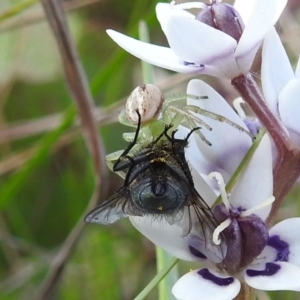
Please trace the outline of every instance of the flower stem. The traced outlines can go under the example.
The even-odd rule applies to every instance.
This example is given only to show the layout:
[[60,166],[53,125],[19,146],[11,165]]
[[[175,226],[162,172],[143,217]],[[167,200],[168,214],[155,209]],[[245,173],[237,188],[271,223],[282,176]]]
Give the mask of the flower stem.
[[263,128],[258,134],[256,137],[256,138],[246,154],[238,167],[235,171],[226,186],[226,190],[227,194],[231,192],[232,188],[233,188],[240,177],[243,171],[246,169],[259,145],[263,137],[266,132]]
[[143,300],[158,284],[170,271],[171,270],[172,270],[179,260],[180,259],[174,258],[170,259],[163,269],[159,272],[157,274],[151,281],[138,296],[135,297],[134,300]]
[[270,224],[277,212],[283,200],[290,190],[300,174],[300,149],[293,142],[279,120],[271,112],[265,102],[259,87],[257,85],[250,74],[242,75],[233,79],[232,83],[256,115],[266,129],[273,140],[277,150],[277,153],[274,170],[274,188],[273,193],[276,199],[272,207],[272,209],[267,221]]
[[[263,128],[258,134],[256,138],[246,154],[238,167],[235,171],[226,185],[226,193],[229,194],[242,174],[247,167],[259,145],[263,137],[266,132]],[[221,203],[222,199],[221,195],[219,195],[215,202],[216,203]]]
[[241,289],[238,295],[234,300],[255,300],[256,298],[255,294],[255,290],[247,285],[246,283],[242,283],[241,285]]
[[286,131],[282,126],[278,119],[272,114],[264,100],[262,93],[250,74],[246,75],[241,75],[233,79],[232,82],[233,86],[237,89],[243,98],[248,104],[260,121],[265,127],[272,138],[279,152],[284,152],[289,146],[289,137]]
[[1,22],[18,14],[22,12],[26,9],[34,5],[40,1],[37,0],[24,0],[14,5],[7,10],[1,13],[0,16],[0,22]]
[[[143,61],[141,61],[142,70],[143,78],[144,83],[149,83],[154,84],[155,82],[154,68],[153,65],[151,65]],[[148,42],[149,44],[150,40],[147,24],[144,21],[140,21],[139,24],[139,37],[141,41]]]
[[[175,299],[173,295],[171,294],[171,290],[173,286],[178,279],[178,273],[177,266],[175,263],[172,268],[170,268],[169,272],[166,276],[163,281],[159,283],[158,290],[159,295],[158,299],[161,300],[171,300]],[[156,249],[157,271],[159,272],[167,267],[172,260],[173,256],[169,254],[157,246]]]

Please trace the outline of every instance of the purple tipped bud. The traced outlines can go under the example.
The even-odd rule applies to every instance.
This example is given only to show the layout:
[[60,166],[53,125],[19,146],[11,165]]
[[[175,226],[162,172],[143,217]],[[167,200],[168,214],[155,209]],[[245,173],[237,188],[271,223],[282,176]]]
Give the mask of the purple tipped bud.
[[227,253],[225,258],[219,265],[220,268],[225,269],[228,273],[233,275],[237,273],[252,262],[262,251],[266,245],[268,240],[268,228],[262,219],[253,214],[249,216],[245,217],[240,216],[240,210],[233,210],[228,212],[223,203],[214,207],[213,213],[217,221],[221,223],[230,217],[231,223],[222,233],[222,237],[225,241],[227,246]]
[[232,6],[228,4],[222,3],[215,3],[210,4],[197,15],[196,18],[197,20],[217,29],[224,32],[232,37],[238,42],[242,34],[244,28],[244,24],[239,14],[236,9]]
[[259,132],[262,128],[262,127],[258,120],[254,119],[247,119],[245,120],[244,121],[244,122],[248,129],[251,134],[255,137]]

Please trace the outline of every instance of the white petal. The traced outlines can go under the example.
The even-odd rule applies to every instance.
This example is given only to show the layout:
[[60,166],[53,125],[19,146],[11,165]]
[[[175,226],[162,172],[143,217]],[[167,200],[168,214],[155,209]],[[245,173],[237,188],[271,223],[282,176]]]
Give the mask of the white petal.
[[[207,139],[211,142],[212,146],[209,146],[202,141],[197,142],[201,152],[210,163],[213,169],[208,171],[217,171],[221,169],[225,170],[229,175],[233,173],[248,150],[252,142],[249,136],[228,124],[200,115],[197,116],[212,127],[212,132],[203,127],[201,131]],[[194,79],[190,81],[187,88],[187,94],[195,96],[201,96],[206,95],[209,99],[197,100],[188,98],[188,104],[198,106],[209,111],[223,116],[233,122],[239,125],[245,129],[247,128],[243,121],[217,92],[203,81]]]
[[273,27],[268,33],[266,37],[263,45],[262,56],[262,68],[261,72],[262,80],[262,86],[265,98],[268,105],[271,110],[274,114],[278,116],[278,96],[280,92],[289,81],[294,78],[294,73],[289,61],[288,57],[277,33]]
[[268,0],[257,0],[254,6],[250,17],[239,42],[235,54],[235,56],[242,72],[245,73],[249,70],[251,66],[256,52],[260,44],[272,25],[274,25],[279,17],[285,6],[287,1],[285,0],[274,0],[271,2]]
[[299,134],[300,134],[300,124],[299,120],[300,112],[300,80],[296,79],[293,79],[286,85],[279,95],[278,99],[279,103],[279,107],[278,107],[281,119],[285,126],[289,129]]
[[156,15],[159,22],[165,34],[166,28],[166,24],[167,24],[170,17],[176,15],[180,15],[187,18],[195,19],[195,16],[192,14],[180,8],[178,5],[166,3],[158,3],[156,6]]
[[[204,74],[216,77],[225,78],[230,79],[235,77],[240,74],[239,70],[236,63],[235,59],[232,54],[225,59],[222,58],[216,59],[212,62],[212,65],[208,64],[204,65],[202,70],[198,71],[198,74]],[[193,64],[188,66],[193,67]]]
[[269,233],[271,238],[273,236],[277,236],[281,239],[280,240],[288,244],[288,248],[289,252],[288,257],[288,262],[296,265],[300,268],[300,237],[299,233],[300,229],[300,218],[291,218],[280,222],[270,229]]
[[300,56],[299,56],[297,64],[295,71],[295,74],[296,78],[300,80]]
[[[173,294],[177,300],[197,300],[201,299],[210,300],[231,300],[239,293],[240,289],[240,282],[236,279],[227,275],[222,275],[206,268],[201,270],[197,270],[187,273],[176,282],[172,290]],[[208,275],[206,280],[201,274]]]
[[212,65],[205,65],[202,74],[205,74],[226,79],[231,79],[236,77],[241,74],[240,68],[239,67],[233,54],[233,53],[225,57],[220,57],[213,60]]
[[173,16],[168,19],[168,23],[166,25],[166,35],[171,49],[183,60],[189,63],[204,64],[213,64],[215,59],[225,59],[227,57],[232,55],[236,47],[236,41],[231,37],[222,32],[194,19],[188,18],[181,16]]
[[[216,199],[216,194],[212,188],[213,181],[209,179],[206,175],[206,180],[200,175],[204,174],[209,174],[211,171],[210,166],[203,156],[199,149],[195,140],[196,132],[191,136],[190,136],[188,145],[185,150],[185,155],[191,171],[195,187],[198,192],[205,201],[211,208]],[[182,139],[186,137],[191,130],[179,125],[178,131],[175,136]]]
[[239,68],[239,74],[237,75],[248,73],[251,67],[258,49],[259,48],[259,44],[257,44],[254,48],[245,50],[242,54],[240,54],[236,55],[236,61]]
[[[267,198],[273,195],[273,184],[272,161],[271,141],[266,133],[251,159],[245,171],[240,176],[236,184],[231,192],[230,199],[229,199],[231,204],[236,207],[241,207],[245,209],[250,209],[262,203],[267,200]],[[265,220],[269,213],[272,205],[269,205],[256,211],[255,214]]]
[[277,260],[277,252],[274,248],[267,245],[263,250],[259,256],[255,261],[255,266],[256,264],[257,269],[261,269],[261,270],[265,268],[265,264],[271,262],[276,262]]
[[202,2],[186,2],[182,3],[176,4],[176,6],[182,9],[205,9],[207,6],[208,5]]
[[133,217],[129,217],[129,218],[134,227],[144,235],[151,241],[156,245],[160,247],[169,253],[180,259],[188,261],[193,261],[202,260],[192,254],[189,249],[188,239],[182,238],[182,228],[176,225],[171,225],[163,218],[158,220],[153,218],[153,216],[143,217]]
[[234,3],[234,7],[239,13],[245,25],[246,26],[248,22],[252,11],[255,4],[256,0],[246,0],[248,1],[242,0],[236,0]]
[[182,73],[196,73],[203,68],[194,66],[192,67],[184,65],[182,60],[169,48],[150,44],[137,40],[112,30],[107,30],[107,34],[121,47],[133,55],[141,59],[142,60],[154,65],[174,71]]
[[259,269],[250,268],[252,270],[245,270],[244,276],[246,283],[250,286],[256,289],[271,291],[280,290],[285,290],[300,291],[300,268],[289,263],[283,262],[278,262],[274,263],[267,264],[267,271],[263,274],[259,275]]

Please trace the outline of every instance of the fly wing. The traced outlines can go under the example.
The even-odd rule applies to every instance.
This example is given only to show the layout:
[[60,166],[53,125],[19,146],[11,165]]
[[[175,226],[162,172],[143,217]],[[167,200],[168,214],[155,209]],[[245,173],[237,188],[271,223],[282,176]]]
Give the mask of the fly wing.
[[224,238],[220,235],[221,241],[219,244],[214,243],[213,239],[213,235],[215,230],[219,224],[216,220],[210,208],[203,199],[194,188],[194,197],[192,197],[190,209],[191,211],[191,215],[195,215],[195,218],[191,217],[190,220],[191,232],[198,235],[203,238],[204,244],[199,248],[202,248],[205,255],[213,261],[217,263],[222,261],[226,257],[227,247]]
[[84,220],[88,223],[96,223],[106,225],[113,223],[118,220],[122,218],[128,217],[129,215],[138,216],[142,215],[138,211],[132,204],[130,196],[130,191],[126,188],[123,187],[117,191],[109,198],[89,213],[87,215]]
[[217,222],[210,208],[194,188],[190,195],[188,203],[176,213],[166,216],[167,222],[171,225],[175,224],[182,229],[182,237],[189,240],[188,244],[211,260],[217,263],[221,262],[226,256],[227,247],[223,237],[221,236],[221,244],[215,244],[213,240],[213,233],[219,224]]

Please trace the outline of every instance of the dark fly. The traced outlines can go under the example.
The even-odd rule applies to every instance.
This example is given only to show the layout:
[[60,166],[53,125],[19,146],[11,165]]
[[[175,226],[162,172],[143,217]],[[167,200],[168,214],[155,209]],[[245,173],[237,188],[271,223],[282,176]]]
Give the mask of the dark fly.
[[119,189],[109,198],[88,214],[85,219],[86,222],[104,224],[106,225],[112,223],[121,218],[129,216],[153,216],[154,219],[161,218],[165,218],[171,224],[176,224],[183,228],[183,236],[188,235],[196,224],[198,230],[202,230],[202,235],[205,241],[212,239],[213,232],[218,225],[212,213],[210,208],[199,194],[195,188],[191,172],[185,157],[185,149],[188,144],[188,140],[192,133],[200,128],[193,128],[183,140],[175,137],[176,130],[169,133],[173,125],[166,125],[164,129],[158,137],[152,142],[146,145],[135,154],[130,153],[132,149],[137,143],[139,134],[141,127],[141,122],[139,121],[133,141],[128,146],[114,164],[113,169],[114,172],[125,172],[126,175],[123,186]]

